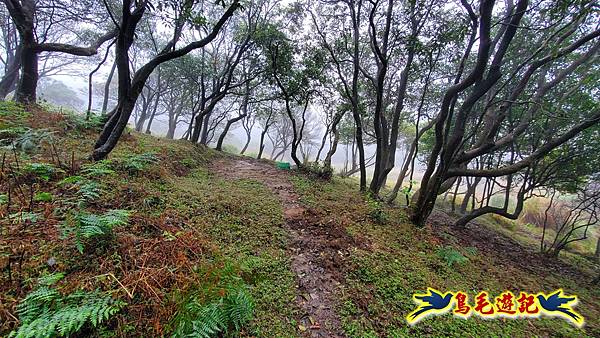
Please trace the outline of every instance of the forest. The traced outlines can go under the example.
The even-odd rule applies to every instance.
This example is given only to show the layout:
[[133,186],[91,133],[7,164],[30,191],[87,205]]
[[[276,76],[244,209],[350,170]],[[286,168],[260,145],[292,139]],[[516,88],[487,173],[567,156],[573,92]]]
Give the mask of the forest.
[[[600,331],[600,2],[587,0],[1,0],[0,21],[0,336],[14,337],[598,337]],[[491,313],[482,311],[486,296]]]

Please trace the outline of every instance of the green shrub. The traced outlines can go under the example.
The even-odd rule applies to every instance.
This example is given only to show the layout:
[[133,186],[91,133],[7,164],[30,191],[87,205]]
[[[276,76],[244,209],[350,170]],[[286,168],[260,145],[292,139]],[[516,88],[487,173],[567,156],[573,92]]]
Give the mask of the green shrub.
[[302,169],[311,176],[318,178],[327,180],[331,179],[331,178],[333,174],[333,168],[331,167],[322,166],[319,164],[315,162],[308,162],[308,163],[303,164]]
[[26,112],[23,105],[13,101],[0,101],[0,117],[12,117],[17,116],[22,118],[26,118],[31,114],[27,112]]
[[8,195],[4,194],[0,194],[0,205],[6,204],[8,201]]
[[197,167],[197,161],[194,159],[190,158],[186,158],[181,160],[181,164],[182,164],[187,167],[191,169]]
[[[28,128],[21,126],[17,126],[13,127],[4,127],[0,128],[0,143],[4,146],[11,145],[13,139],[18,137],[22,134],[27,132]],[[8,147],[11,148],[13,147]]]
[[414,180],[411,180],[407,186],[403,186],[401,190],[400,189],[400,194],[404,196],[408,196],[409,201],[410,199],[414,195],[415,189],[416,191],[415,187],[418,182]]
[[105,116],[97,114],[91,113],[88,119],[85,115],[70,111],[63,114],[68,117],[64,121],[66,129],[83,130],[99,130],[104,124],[105,120]]
[[254,302],[245,283],[239,275],[240,271],[231,264],[226,264],[222,269],[211,269],[207,272],[204,272],[205,276],[203,283],[189,293],[184,299],[173,320],[174,332],[173,337],[215,337],[238,332],[253,318]]
[[385,224],[386,220],[387,220],[387,216],[381,202],[371,197],[367,197],[367,203],[369,211],[369,215],[373,220],[374,221],[379,224]]
[[21,338],[28,337],[54,337],[58,336],[65,337],[75,335],[87,326],[96,327],[108,320],[124,306],[123,302],[113,300],[110,296],[97,292],[77,291],[67,295],[62,295],[52,285],[62,278],[63,274],[54,274],[38,280],[39,287],[27,295],[17,307],[17,312],[21,325],[17,330],[10,333],[9,337]]
[[451,247],[443,247],[439,249],[438,249],[437,253],[440,258],[446,262],[448,267],[452,267],[452,265],[457,264],[461,264],[465,263],[469,260],[458,251],[455,249]]
[[222,151],[228,153],[237,155],[240,153],[240,149],[235,146],[231,144],[226,144],[222,146]]

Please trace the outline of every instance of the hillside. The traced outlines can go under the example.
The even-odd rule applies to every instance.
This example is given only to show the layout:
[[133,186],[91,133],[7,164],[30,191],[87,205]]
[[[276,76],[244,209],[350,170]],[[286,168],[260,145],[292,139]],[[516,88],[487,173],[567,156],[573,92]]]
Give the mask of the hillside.
[[[184,141],[171,141],[133,132],[125,134],[108,160],[94,163],[88,160],[100,124],[79,117],[35,108],[27,111],[12,103],[0,102],[0,138],[13,140],[16,147],[3,149],[0,182],[0,297],[0,336],[7,336],[25,320],[57,312],[61,306],[76,314],[70,317],[44,316],[65,323],[65,331],[85,336],[121,337],[180,336],[196,329],[215,335],[258,337],[292,336],[335,337],[413,337],[430,336],[465,337],[600,336],[600,287],[590,284],[594,276],[588,262],[550,261],[505,235],[477,223],[464,228],[450,228],[451,216],[438,211],[423,229],[409,223],[403,208],[390,207],[358,193],[355,180],[335,178],[327,182],[295,172],[277,169],[273,162],[222,153]],[[579,295],[578,311],[587,319],[581,330],[558,318],[506,320],[458,319],[449,315],[428,318],[414,327],[407,324],[405,316],[416,307],[411,296],[429,287],[444,291],[465,291],[472,295],[484,289],[494,295],[504,291],[538,293],[563,288],[566,293]],[[86,306],[99,305],[101,299],[106,306],[89,312],[107,314],[99,323],[77,319]],[[444,252],[451,252],[462,258],[453,263]],[[45,327],[50,322],[32,322]]]

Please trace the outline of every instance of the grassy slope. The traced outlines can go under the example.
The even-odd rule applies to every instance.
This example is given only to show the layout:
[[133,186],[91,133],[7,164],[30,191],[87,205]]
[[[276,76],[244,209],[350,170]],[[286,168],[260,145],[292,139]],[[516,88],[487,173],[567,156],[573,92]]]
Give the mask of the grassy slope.
[[[561,275],[560,271],[547,270],[547,273],[535,275],[510,258],[494,253],[494,247],[487,251],[469,249],[464,243],[470,243],[469,238],[459,238],[445,226],[429,227],[418,229],[408,223],[404,211],[396,209],[384,208],[384,225],[374,221],[373,203],[366,201],[357,193],[353,182],[335,180],[331,183],[317,182],[296,178],[296,186],[303,193],[305,202],[320,213],[328,215],[335,222],[344,226],[355,239],[363,244],[351,251],[348,261],[341,310],[345,330],[350,336],[365,337],[381,335],[402,337],[411,336],[441,336],[464,337],[494,336],[501,337],[566,336],[572,337],[600,335],[600,309],[597,302],[600,297],[600,288],[589,286],[590,277],[586,280],[576,280]],[[418,291],[424,291],[428,286],[443,291],[466,291],[472,297],[480,291],[485,290],[496,296],[505,290],[531,292],[549,292],[559,288],[579,296],[580,302],[577,308],[587,320],[584,332],[561,320],[544,318],[537,320],[485,320],[472,318],[466,321],[448,315],[426,319],[413,327],[406,326],[404,316],[414,309],[412,294]],[[438,255],[438,248],[452,246],[469,259],[465,264],[455,264],[451,269]],[[532,260],[531,265],[542,264]]]
[[[255,318],[243,334],[259,336],[297,336],[294,275],[290,269],[281,206],[268,190],[255,180],[224,181],[211,174],[208,168],[211,160],[225,155],[180,141],[169,141],[139,134],[125,136],[111,157],[117,169],[116,174],[97,177],[104,187],[102,197],[85,208],[92,213],[119,208],[133,211],[130,225],[117,229],[114,241],[79,254],[69,238],[61,238],[59,228],[70,208],[65,203],[74,193],[56,184],[66,173],[39,184],[34,189],[53,193],[53,202],[36,204],[33,210],[44,214],[43,220],[24,229],[8,222],[3,214],[0,244],[0,279],[7,282],[6,256],[17,253],[24,258],[19,269],[12,265],[12,283],[0,282],[0,335],[4,335],[17,324],[8,313],[14,314],[14,306],[32,287],[32,280],[46,272],[54,270],[66,272],[67,276],[60,286],[65,292],[76,288],[103,289],[128,302],[127,308],[112,321],[110,330],[120,336],[168,334],[170,320],[176,313],[182,295],[202,282],[204,277],[199,271],[218,270],[226,262],[235,262],[251,290],[257,304]],[[551,272],[544,276],[534,275],[498,255],[465,250],[456,234],[443,227],[416,229],[407,223],[402,210],[384,209],[385,222],[376,222],[378,208],[358,194],[354,182],[337,180],[328,183],[295,177],[294,182],[303,200],[314,212],[343,227],[359,243],[346,258],[345,277],[339,310],[348,336],[481,336],[581,336],[583,332],[558,319],[524,320],[459,320],[446,316],[426,320],[414,327],[406,326],[404,316],[413,309],[412,294],[429,286],[444,290],[462,290],[471,293],[485,289],[494,294],[501,290],[548,291],[560,287],[579,295],[582,303],[578,308],[588,320],[585,335],[600,336],[599,290]],[[91,149],[96,133],[79,127],[68,118],[40,111],[33,116],[9,123],[48,128],[56,131],[54,144],[60,154],[62,164],[68,168],[74,153],[76,174]],[[129,154],[156,153],[161,161],[139,173],[130,173],[119,166]],[[470,259],[468,263],[450,268],[436,255],[440,246],[454,246]],[[40,153],[20,160],[22,164],[26,162],[55,162],[47,144]],[[0,128],[7,128],[9,117],[0,115]],[[51,256],[58,262],[52,268],[46,263]],[[0,182],[0,194],[7,190]]]
[[[96,249],[86,250],[83,255],[77,252],[71,239],[62,239],[58,228],[68,213],[65,203],[74,193],[56,183],[69,174],[61,174],[37,185],[36,191],[52,192],[53,202],[36,204],[33,211],[45,214],[43,219],[23,230],[21,226],[10,224],[3,213],[1,219],[0,257],[1,280],[7,282],[0,283],[0,314],[0,337],[5,335],[17,324],[10,314],[15,314],[15,304],[32,289],[34,279],[50,271],[62,271],[68,274],[60,286],[64,292],[77,288],[106,290],[130,304],[112,323],[112,329],[120,336],[154,336],[169,332],[169,320],[175,313],[182,295],[203,281],[204,275],[195,271],[218,270],[226,262],[234,262],[251,288],[256,304],[255,318],[245,333],[260,336],[287,335],[294,330],[294,280],[285,251],[286,235],[281,226],[283,219],[280,205],[266,188],[253,181],[223,181],[210,174],[206,168],[211,159],[225,155],[181,141],[169,141],[142,134],[126,135],[111,156],[114,167],[130,154],[156,153],[160,162],[139,173],[132,173],[119,168],[115,174],[95,178],[104,187],[101,197],[84,209],[90,212],[99,212],[110,209],[125,209],[133,211],[130,224],[117,229],[115,239],[106,245],[95,244]],[[41,111],[20,121],[13,121],[5,114],[0,121],[12,125],[44,126],[55,132],[53,143],[60,154],[64,167],[71,167],[71,153],[75,158],[75,168],[83,165],[97,133],[74,126],[70,118]],[[20,157],[20,165],[36,162],[57,163],[52,158],[49,144],[38,153]],[[7,256],[22,245],[23,262],[21,268],[12,267],[12,283],[8,282]],[[52,256],[57,262],[51,269],[46,263]],[[7,187],[0,183],[0,193],[6,193]],[[14,165],[14,159],[9,152],[6,159]],[[22,206],[13,202],[12,213]],[[132,300],[127,294],[127,290],[134,295]],[[3,105],[0,110],[13,109]]]

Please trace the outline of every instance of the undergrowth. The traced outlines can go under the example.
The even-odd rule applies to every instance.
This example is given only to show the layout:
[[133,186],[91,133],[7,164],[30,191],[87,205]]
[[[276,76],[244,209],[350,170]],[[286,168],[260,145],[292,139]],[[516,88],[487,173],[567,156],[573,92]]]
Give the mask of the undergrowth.
[[225,263],[222,268],[199,272],[203,282],[185,295],[172,322],[174,329],[173,337],[215,337],[221,335],[237,334],[252,319],[255,305],[247,285],[241,277],[241,271],[231,263]]
[[87,242],[93,239],[95,244],[101,246],[111,239],[113,234],[113,229],[118,226],[126,225],[130,216],[130,212],[126,210],[110,210],[100,215],[83,212],[79,212],[69,219],[63,227],[63,234],[65,237],[73,235],[75,246],[80,253],[83,253]]
[[11,332],[10,337],[20,338],[31,337],[69,337],[90,328],[95,328],[105,323],[124,307],[124,302],[113,300],[111,296],[100,292],[77,291],[67,294],[63,294],[53,285],[62,278],[63,274],[54,274],[38,279],[38,288],[28,294],[17,306],[17,312],[21,325],[16,331]]

